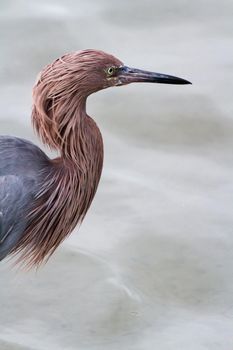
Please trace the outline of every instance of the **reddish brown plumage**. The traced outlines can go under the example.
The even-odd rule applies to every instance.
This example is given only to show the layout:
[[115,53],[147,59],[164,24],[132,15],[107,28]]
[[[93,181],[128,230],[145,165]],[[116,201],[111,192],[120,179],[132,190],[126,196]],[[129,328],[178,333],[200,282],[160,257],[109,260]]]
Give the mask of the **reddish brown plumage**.
[[[91,203],[97,188],[101,174],[103,161],[103,144],[101,134],[96,124],[86,113],[86,99],[90,94],[107,87],[123,85],[135,82],[147,82],[171,84],[191,84],[186,80],[168,75],[131,68],[123,66],[122,62],[112,56],[101,51],[91,50],[86,50],[65,55],[46,67],[41,73],[33,90],[33,101],[32,120],[34,127],[43,142],[51,148],[57,150],[60,154],[59,158],[52,160],[47,160],[46,156],[40,154],[38,161],[42,165],[41,172],[38,177],[40,189],[36,191],[32,210],[28,214],[26,230],[21,233],[19,240],[16,232],[16,241],[13,252],[22,253],[19,260],[32,265],[38,265],[52,254],[57,247],[74,228],[77,224],[81,223]],[[32,147],[27,144],[26,149]]]
[[33,99],[32,122],[43,143],[60,152],[60,157],[51,161],[50,166],[44,168],[44,181],[41,186],[41,190],[36,196],[34,208],[29,215],[29,224],[26,231],[13,252],[23,252],[19,260],[27,261],[27,265],[37,265],[49,257],[76,225],[81,223],[91,203],[97,188],[101,174],[103,161],[103,144],[101,134],[94,120],[86,114],[86,98],[92,93],[112,85],[111,81],[106,78],[105,70],[109,65],[120,66],[121,62],[112,56],[99,51],[91,50],[87,50],[71,54],[67,54],[46,67],[41,73],[33,90]]

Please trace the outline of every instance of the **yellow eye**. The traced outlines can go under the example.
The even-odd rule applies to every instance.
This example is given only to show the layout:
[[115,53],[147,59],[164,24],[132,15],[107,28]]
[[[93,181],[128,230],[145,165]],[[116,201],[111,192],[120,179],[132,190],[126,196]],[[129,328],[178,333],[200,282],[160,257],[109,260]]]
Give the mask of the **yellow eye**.
[[113,75],[115,71],[115,67],[109,67],[107,70],[107,72],[108,76],[112,76]]

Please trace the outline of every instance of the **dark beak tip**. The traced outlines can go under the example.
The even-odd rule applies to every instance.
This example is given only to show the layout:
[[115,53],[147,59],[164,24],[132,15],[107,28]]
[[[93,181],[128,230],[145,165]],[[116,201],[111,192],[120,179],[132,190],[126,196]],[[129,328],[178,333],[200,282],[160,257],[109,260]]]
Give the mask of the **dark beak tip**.
[[170,83],[172,84],[173,83],[179,85],[192,85],[192,82],[189,81],[185,79],[173,77],[175,78],[172,83],[172,79]]

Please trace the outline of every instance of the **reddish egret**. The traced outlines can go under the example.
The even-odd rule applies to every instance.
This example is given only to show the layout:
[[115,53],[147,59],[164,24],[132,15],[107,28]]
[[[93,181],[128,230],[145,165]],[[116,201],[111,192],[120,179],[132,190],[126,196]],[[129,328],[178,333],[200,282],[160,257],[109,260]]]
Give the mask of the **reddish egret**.
[[101,134],[95,122],[86,112],[86,101],[88,96],[93,93],[105,88],[124,85],[135,82],[144,82],[174,84],[191,84],[187,80],[164,74],[156,73],[127,67],[119,60],[113,56],[97,50],[86,50],[64,55],[43,69],[33,89],[32,123],[43,143],[58,151],[60,155],[57,159],[49,159],[42,150],[30,142],[16,137],[0,136],[0,260],[11,254],[20,253],[18,260],[31,266],[38,265],[49,257],[63,240],[69,235],[76,225],[81,223],[95,195],[101,174],[103,161],[103,144]]

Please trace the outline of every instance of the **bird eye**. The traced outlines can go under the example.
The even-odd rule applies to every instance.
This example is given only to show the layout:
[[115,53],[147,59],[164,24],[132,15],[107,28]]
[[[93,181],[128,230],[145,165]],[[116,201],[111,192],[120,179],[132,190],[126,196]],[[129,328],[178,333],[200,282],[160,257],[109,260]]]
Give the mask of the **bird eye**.
[[109,67],[107,70],[107,72],[108,76],[112,76],[113,75],[115,71],[115,67]]

